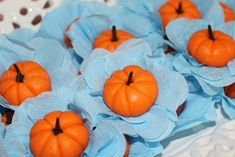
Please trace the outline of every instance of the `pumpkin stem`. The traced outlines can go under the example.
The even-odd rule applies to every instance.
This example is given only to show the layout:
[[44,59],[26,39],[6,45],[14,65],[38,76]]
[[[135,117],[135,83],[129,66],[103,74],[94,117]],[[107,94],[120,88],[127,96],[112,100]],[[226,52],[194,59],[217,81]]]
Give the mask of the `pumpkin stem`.
[[128,87],[133,81],[132,79],[133,75],[133,71],[132,70],[129,74],[127,83]]
[[52,130],[55,136],[56,136],[61,133],[63,133],[63,131],[60,126],[59,119],[60,118],[56,118],[56,124],[54,129]]
[[176,10],[176,11],[178,14],[182,14],[183,13],[182,6],[182,2],[179,2],[178,7]]
[[209,40],[210,39],[212,40],[215,41],[214,35],[212,29],[211,25],[208,25]]
[[23,83],[24,77],[24,76],[21,72],[19,68],[16,64],[13,64],[14,67],[17,73],[16,80],[17,82],[22,83]]
[[6,125],[7,125],[11,124],[14,112],[14,111],[10,109],[6,109],[6,113],[5,111],[7,122],[6,120]]
[[118,41],[117,33],[116,26],[112,26],[112,37],[111,41],[114,42]]

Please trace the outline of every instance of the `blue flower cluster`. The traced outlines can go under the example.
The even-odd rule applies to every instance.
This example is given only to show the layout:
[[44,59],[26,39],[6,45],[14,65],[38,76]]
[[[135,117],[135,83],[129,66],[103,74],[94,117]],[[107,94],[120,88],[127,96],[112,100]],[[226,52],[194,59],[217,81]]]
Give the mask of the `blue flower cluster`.
[[[29,145],[30,139],[29,134],[33,125],[47,114],[54,111],[72,111],[82,117],[89,131],[89,143],[81,156],[88,157],[121,157],[125,155],[127,142],[130,144],[129,157],[137,157],[155,156],[161,153],[163,148],[161,141],[173,136],[177,133],[185,131],[202,124],[212,122],[216,120],[215,104],[221,105],[227,116],[235,120],[235,98],[223,90],[235,82],[235,60],[229,61],[226,66],[216,67],[204,65],[191,56],[187,44],[194,33],[211,26],[214,30],[219,31],[235,39],[235,21],[225,22],[225,15],[221,2],[229,7],[235,2],[234,0],[186,0],[182,1],[176,0],[119,0],[116,6],[107,6],[102,4],[77,0],[64,0],[60,6],[45,16],[39,31],[35,32],[27,29],[18,29],[10,34],[0,36],[0,77],[13,63],[29,60],[39,63],[48,73],[51,79],[52,90],[41,94],[35,97],[26,99],[18,106],[13,106],[4,98],[4,94],[0,96],[0,119],[8,109],[13,110],[14,114],[10,125],[0,124],[0,153],[5,157],[25,156],[30,157],[32,154]],[[113,73],[131,65],[138,66],[152,74],[157,83],[158,89],[158,95],[151,108],[140,116],[132,117],[122,116],[110,109],[105,102],[103,93],[106,80],[111,77]],[[169,3],[169,10],[178,2],[180,7],[187,8],[183,3],[187,1],[194,4],[201,14],[201,19],[189,19],[185,17],[191,12],[186,12],[174,19],[164,28],[159,10],[164,4]],[[101,37],[106,30],[111,37],[104,36],[98,43],[107,47],[115,43],[115,50],[94,47],[97,38]],[[118,42],[118,38],[127,34],[132,34],[132,38]],[[235,7],[230,9],[235,11]],[[229,92],[233,92],[231,87]]]

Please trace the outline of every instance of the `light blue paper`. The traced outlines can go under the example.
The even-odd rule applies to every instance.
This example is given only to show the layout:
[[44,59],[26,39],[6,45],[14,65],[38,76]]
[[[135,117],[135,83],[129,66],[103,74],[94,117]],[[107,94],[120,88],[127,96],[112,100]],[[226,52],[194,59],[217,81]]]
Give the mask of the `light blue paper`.
[[[174,127],[177,117],[175,112],[179,105],[185,101],[188,96],[188,86],[183,76],[176,72],[172,72],[162,65],[157,63],[153,64],[154,61],[147,56],[151,53],[151,48],[144,40],[134,39],[125,43],[121,46],[113,53],[107,53],[105,50],[99,49],[94,50],[88,58],[84,60],[81,66],[81,73],[87,84],[87,88],[79,92],[75,97],[75,105],[79,109],[85,110],[88,113],[90,113],[90,117],[94,123],[107,119],[111,121],[125,134],[135,137],[140,137],[149,142],[155,142],[165,138],[169,135]],[[146,113],[138,117],[131,117],[129,118],[120,116],[114,113],[104,104],[102,96],[103,88],[105,80],[115,71],[123,68],[128,65],[138,65],[145,69],[149,70],[154,76],[158,82],[159,90],[159,95],[153,107]],[[172,101],[169,101],[169,97],[171,97]],[[174,85],[170,87],[172,82]],[[147,128],[153,128],[151,129],[145,129]]]
[[232,33],[234,29],[234,22],[228,23],[223,23],[219,25],[214,24],[204,20],[194,20],[180,19],[175,21],[168,25],[166,32],[168,37],[178,51],[178,53],[175,57],[174,63],[173,64],[176,70],[183,74],[185,76],[193,76],[198,82],[201,86],[205,93],[209,95],[216,95],[220,90],[219,88],[229,85],[235,82],[234,67],[233,67],[235,60],[230,61],[225,67],[211,67],[200,64],[195,60],[188,54],[187,47],[188,41],[191,35],[196,31],[203,29],[207,29],[208,24],[211,24],[213,30],[219,30],[230,35],[234,38],[234,33]]

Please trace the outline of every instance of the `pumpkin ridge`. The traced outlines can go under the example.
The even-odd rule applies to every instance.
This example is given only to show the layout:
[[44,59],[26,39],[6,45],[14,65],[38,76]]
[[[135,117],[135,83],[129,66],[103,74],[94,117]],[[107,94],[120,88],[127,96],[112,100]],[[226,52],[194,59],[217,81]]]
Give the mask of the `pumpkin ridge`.
[[19,94],[19,84],[16,84],[17,88],[16,86],[16,91],[17,95],[16,93],[18,104],[20,102],[19,97],[20,99]]
[[[126,82],[125,78],[115,75],[110,76],[121,80],[124,82]],[[126,74],[126,73],[125,72],[125,74]],[[128,76],[128,75],[127,74],[127,76]]]
[[2,92],[3,96],[4,96],[5,92],[9,90],[9,89],[15,85],[17,84],[14,82],[13,81],[11,86],[10,86]]
[[[202,42],[201,44],[196,47],[194,53],[192,53],[192,56],[195,58],[197,58],[198,54],[199,56],[201,52],[199,51],[201,48],[203,44]],[[211,42],[210,47],[214,47],[214,43],[212,43]],[[201,64],[206,64],[204,62]],[[209,39],[206,39],[203,41],[207,40]],[[211,52],[212,52],[212,51],[211,50]]]
[[94,47],[98,48],[98,46],[104,42],[106,42],[108,39],[109,38],[105,36],[105,37],[97,39],[98,40],[94,43]]
[[114,83],[109,83],[104,86],[108,87],[114,85],[123,84],[123,82],[116,82]]
[[32,64],[34,65],[30,65],[30,69],[26,70],[25,71],[24,66],[29,66],[26,64],[23,65],[23,70],[21,70],[25,73],[29,73],[33,70],[37,69],[41,69],[42,68],[38,65]]
[[194,45],[193,50],[189,53],[193,56],[195,56],[197,53],[197,51],[201,45],[202,44],[207,40],[209,39],[205,38],[200,40],[202,41],[200,42],[196,45]]
[[73,123],[75,124],[71,124],[62,128],[64,130],[65,129],[69,129],[67,128],[71,127],[75,125],[82,126],[84,125],[77,123]]
[[[221,44],[220,44],[223,48],[227,50],[227,52],[230,52],[229,55],[231,55],[231,52],[227,47],[224,42],[225,41],[221,40],[220,41]],[[234,59],[235,55],[235,51],[232,55],[234,56],[232,56]],[[217,39],[217,41],[218,41],[218,40]],[[235,50],[235,49],[234,48],[234,50]]]
[[148,100],[149,100],[148,96],[142,91],[138,88],[133,85],[129,87],[137,91],[142,95]]
[[58,148],[59,156],[62,157],[63,156],[61,151],[61,147],[59,143],[61,143],[57,140],[59,139],[56,137],[56,141]]
[[27,87],[29,90],[30,91],[32,92],[34,96],[38,96],[37,95],[30,86],[25,83],[23,85]]
[[34,76],[28,77],[27,74],[25,80],[28,79],[26,80],[33,78],[37,77],[35,78],[39,79],[44,80],[50,77],[47,75],[49,77],[45,77],[38,75],[39,76]]
[[[42,154],[44,149],[47,145],[47,144],[50,139],[52,135],[50,135],[52,134],[48,135],[48,137],[45,141],[43,145],[44,146],[40,148],[42,149],[39,151],[39,157],[43,156],[40,154]],[[31,138],[31,140],[32,140],[32,139]]]
[[129,92],[128,88],[131,88],[128,86],[126,86],[125,91],[125,95],[127,103],[127,107],[129,112],[131,116],[133,115],[132,112],[129,98]]
[[[79,148],[82,148],[83,151],[85,149],[82,147],[86,147],[82,145],[84,144],[79,143],[79,141],[78,141],[66,133],[66,131],[62,134],[65,136],[66,136],[71,139],[77,144],[81,147]],[[80,126],[81,126],[81,125],[80,124]],[[83,126],[82,125],[82,127],[83,127]]]
[[[79,143],[75,140],[69,136],[67,136],[67,135],[63,133],[63,137],[64,136],[70,139],[76,143],[79,148],[80,146],[81,150],[85,150],[84,149],[80,144],[81,143]],[[60,151],[62,150],[61,147],[60,142],[57,141],[58,147],[59,145],[59,150],[62,157],[63,157],[63,153]],[[57,138],[56,138],[57,140],[59,139]]]
[[126,87],[125,84],[124,86],[120,86],[116,92],[113,93],[116,93],[112,95],[114,95],[112,99],[111,97],[111,101],[109,102],[111,102],[109,108],[113,109],[114,104],[115,106],[115,101],[117,101],[116,96],[117,98],[118,93],[124,88]]
[[34,135],[29,138],[33,138],[39,134],[41,134],[41,133],[50,131],[50,129],[46,129],[44,130],[39,130],[41,131],[34,134]]
[[40,68],[42,67],[36,66],[34,68],[30,68],[29,70],[23,72],[27,74],[25,74],[26,76],[29,72],[30,73],[33,71],[40,70],[45,72],[44,68],[43,70],[42,68],[44,67]]

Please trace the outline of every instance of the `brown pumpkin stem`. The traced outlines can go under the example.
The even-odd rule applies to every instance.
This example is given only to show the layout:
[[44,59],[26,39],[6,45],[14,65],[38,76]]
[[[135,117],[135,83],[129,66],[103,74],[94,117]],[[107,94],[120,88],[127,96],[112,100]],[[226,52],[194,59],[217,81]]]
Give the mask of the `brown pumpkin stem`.
[[10,109],[6,109],[6,113],[5,111],[7,122],[6,120],[6,125],[8,125],[12,123],[12,119],[13,117],[14,111]]
[[112,26],[112,37],[111,41],[114,42],[118,41],[117,33],[116,26]]
[[215,41],[214,35],[213,32],[211,25],[208,25],[208,27],[209,39]]
[[179,2],[178,7],[176,10],[177,14],[182,14],[183,13],[182,6],[182,2]]
[[129,74],[127,82],[128,87],[133,81],[132,79],[133,75],[133,72],[132,70]]
[[63,131],[60,126],[59,119],[60,118],[56,118],[56,121],[55,128],[52,130],[55,136],[56,136],[61,133],[63,133]]
[[21,72],[19,68],[16,64],[13,64],[14,67],[17,73],[16,80],[17,82],[22,83],[23,83],[24,79],[24,76]]

